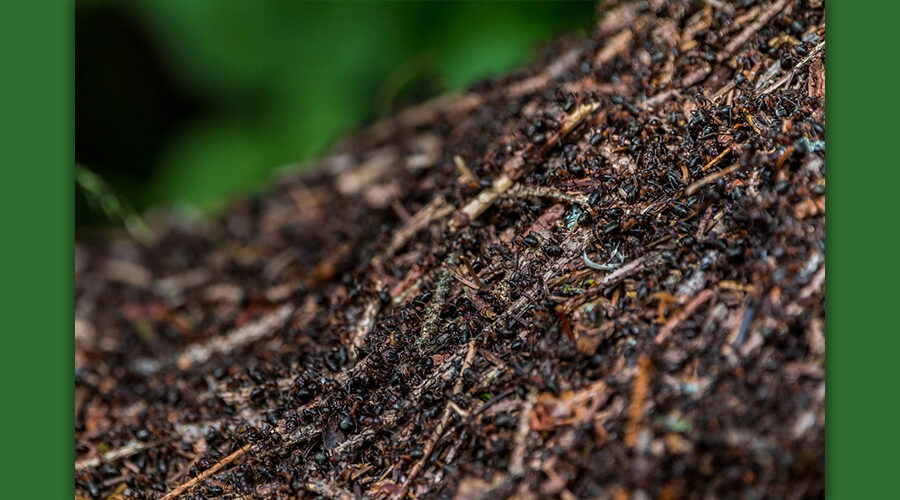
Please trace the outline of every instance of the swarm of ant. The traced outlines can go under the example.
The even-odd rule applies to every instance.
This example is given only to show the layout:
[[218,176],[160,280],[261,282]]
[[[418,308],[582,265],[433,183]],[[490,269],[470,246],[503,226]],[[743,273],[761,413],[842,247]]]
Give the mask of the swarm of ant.
[[349,138],[315,168],[283,178],[268,193],[238,203],[215,221],[158,225],[156,241],[146,244],[122,238],[76,245],[75,493],[79,498],[504,497],[621,498],[804,498],[824,495],[824,16],[821,2],[805,0],[718,2],[652,0],[600,6],[592,38],[564,38],[549,47],[533,67],[400,112]]

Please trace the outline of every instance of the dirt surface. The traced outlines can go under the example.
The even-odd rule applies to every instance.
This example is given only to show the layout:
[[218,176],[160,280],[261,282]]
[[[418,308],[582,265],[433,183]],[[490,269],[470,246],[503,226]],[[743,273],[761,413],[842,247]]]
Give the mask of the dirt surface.
[[158,228],[158,240],[148,245],[122,238],[76,245],[75,412],[75,495],[107,498],[322,497],[811,498],[824,496],[824,19],[820,1],[768,2],[639,2],[606,6],[591,39],[564,38],[545,51],[531,68],[404,111],[347,139],[313,171],[284,178],[264,196],[240,202],[217,220]]

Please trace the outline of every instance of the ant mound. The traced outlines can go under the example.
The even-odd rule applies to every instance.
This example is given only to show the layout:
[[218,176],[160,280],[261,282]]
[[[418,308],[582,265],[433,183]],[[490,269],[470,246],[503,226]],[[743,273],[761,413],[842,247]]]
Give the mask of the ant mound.
[[374,497],[529,497],[600,498],[819,497],[824,489],[824,16],[821,2],[780,0],[772,2],[635,2],[602,8],[591,38],[564,37],[546,50],[532,67],[399,112],[344,141],[314,169],[282,178],[266,194],[238,202],[214,221],[166,224],[149,245],[122,238],[76,246],[75,363],[76,496],[113,498]]

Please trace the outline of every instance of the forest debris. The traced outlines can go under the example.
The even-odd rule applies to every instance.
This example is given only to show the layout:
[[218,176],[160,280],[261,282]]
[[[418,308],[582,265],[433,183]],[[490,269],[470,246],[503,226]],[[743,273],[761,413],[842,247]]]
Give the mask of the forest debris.
[[440,197],[436,197],[430,202],[414,214],[411,220],[406,223],[402,228],[393,234],[391,242],[381,255],[373,259],[373,262],[380,262],[383,258],[392,256],[398,250],[415,234],[425,228],[433,222],[442,218],[452,213],[453,207],[449,205]]
[[124,446],[104,452],[101,456],[83,459],[75,461],[75,470],[83,470],[97,467],[103,463],[116,462],[114,461],[134,455],[144,450],[149,449],[158,444],[153,442],[143,442],[134,440]]
[[286,304],[275,311],[257,321],[240,328],[221,338],[214,338],[202,344],[191,346],[177,358],[177,366],[182,370],[188,370],[192,365],[205,362],[213,355],[232,351],[240,346],[250,344],[262,338],[271,334],[286,323],[295,310],[294,305]]
[[825,277],[826,267],[823,263],[810,281],[808,285],[802,289],[799,295],[800,299],[806,299],[810,297],[820,289],[824,283]]
[[[651,495],[678,497],[688,486],[670,478],[694,469],[691,486],[715,496],[820,496],[824,488],[824,194],[825,148],[821,98],[820,63],[825,42],[824,11],[796,1],[756,27],[775,4],[625,2],[604,13],[593,38],[563,38],[545,50],[542,64],[474,86],[467,94],[439,98],[394,115],[342,142],[317,170],[287,176],[273,189],[198,225],[161,226],[157,242],[140,245],[128,240],[80,243],[76,263],[75,495],[130,496],[162,484],[183,485],[192,466],[206,470],[252,438],[255,446],[240,459],[247,467],[221,466],[196,495],[240,496],[383,495],[453,496],[466,493],[464,477],[492,478],[471,488],[472,495]],[[295,308],[281,325],[224,346],[234,333],[270,318],[287,303]],[[210,277],[203,285],[173,287],[161,297],[153,279],[195,271]],[[139,264],[147,279],[110,280],[104,270],[114,261]],[[453,154],[493,179],[490,187],[460,181]],[[811,51],[793,67],[780,64],[803,51],[784,35],[786,28]],[[396,157],[369,172],[359,168],[383,153]],[[177,360],[197,347],[206,353],[178,370]],[[773,338],[800,331],[798,342],[769,342]],[[747,475],[747,463],[765,464],[765,474]],[[732,156],[742,171],[718,170]],[[710,58],[710,47],[735,47]],[[761,54],[755,41],[776,41]],[[271,479],[255,482],[247,469]],[[651,427],[648,411],[660,409]],[[666,390],[651,390],[657,378]]]
[[467,271],[474,282],[477,288],[483,288],[484,285],[478,276],[469,260],[464,255],[460,255],[460,259],[463,263]]
[[729,42],[721,53],[717,55],[717,61],[722,62],[732,56],[735,51],[741,46],[747,42],[766,24],[786,6],[789,0],[777,0],[767,8],[749,25],[738,35]]
[[454,496],[454,500],[480,500],[488,497],[493,485],[482,479],[470,476],[462,479]]
[[[764,90],[762,94],[768,94],[779,88],[793,78],[796,72],[804,66],[815,60],[821,60],[819,53],[824,49],[825,43],[824,41],[818,43],[808,55],[794,66],[791,71],[787,72],[784,76]],[[822,82],[816,82],[815,85],[819,85]]]
[[520,410],[518,424],[514,439],[515,446],[509,468],[509,473],[514,477],[519,477],[523,475],[525,471],[524,464],[526,444],[528,434],[531,428],[530,418],[537,399],[537,391],[532,388]]
[[816,216],[825,212],[825,204],[823,199],[816,200],[811,198],[807,198],[797,203],[794,207],[794,214],[797,219],[802,220],[812,216]]
[[[432,431],[428,441],[426,441],[422,455],[407,475],[407,478],[399,492],[393,498],[396,500],[404,498],[411,484],[422,470],[425,464],[438,442],[442,437],[450,418],[452,401],[448,400],[438,423]],[[474,359],[476,351],[475,341],[473,340],[468,343],[468,350],[465,358],[453,388],[453,394],[459,394],[463,386],[465,373],[467,372]]]
[[596,66],[602,66],[611,60],[629,47],[633,38],[632,30],[626,29],[609,39],[609,40],[602,50],[596,56],[594,61]]
[[655,338],[655,343],[660,344],[664,342],[678,325],[691,314],[701,305],[714,296],[713,290],[706,289],[697,294],[678,314],[668,320]]
[[330,499],[349,500],[355,498],[353,494],[346,490],[335,485],[322,480],[311,480],[306,483],[305,486],[309,491]]
[[825,340],[823,323],[820,318],[814,318],[810,323],[810,324],[806,331],[806,338],[810,351],[814,355],[821,355],[825,354],[826,344]]
[[547,198],[564,203],[581,206],[588,209],[587,196],[580,194],[570,194],[548,186],[524,186],[517,184],[507,193],[507,196],[524,197]]
[[454,155],[453,160],[455,166],[460,175],[460,180],[463,182],[478,182],[474,174],[460,155]]
[[637,166],[633,159],[628,155],[619,154],[611,144],[605,143],[599,149],[600,154],[610,163],[617,174],[621,175],[626,171],[630,174],[635,174],[637,171]]
[[445,261],[446,266],[439,271],[439,276],[431,302],[428,304],[418,341],[419,348],[422,349],[431,339],[435,334],[441,311],[444,305],[444,300],[448,292],[451,275],[449,268],[454,265],[456,258],[456,254],[451,254]]
[[405,167],[411,171],[416,171],[430,167],[434,165],[439,161],[442,151],[442,142],[440,138],[434,134],[426,133],[418,136],[414,142],[414,153],[406,158]]
[[638,360],[638,371],[634,382],[630,408],[629,411],[629,420],[623,443],[630,447],[634,447],[637,443],[637,435],[641,425],[642,416],[644,411],[644,404],[648,393],[650,373],[652,366],[650,358],[643,353]]
[[656,107],[661,105],[671,98],[679,95],[679,92],[675,89],[667,89],[649,98],[641,103],[641,107],[648,110]]
[[[355,357],[358,350],[366,346],[366,339],[374,324],[380,309],[380,302],[378,296],[373,296],[369,298],[353,332],[351,339],[351,354]],[[376,290],[382,286],[376,285]]]
[[[498,197],[500,195],[504,193],[513,185],[513,181],[508,175],[504,174],[498,178],[493,182],[491,187],[481,191],[477,197],[471,200],[458,211],[462,218],[467,223],[475,219],[491,206]],[[509,170],[514,170],[523,163],[520,156],[517,156],[504,166],[504,171]],[[459,219],[454,219],[448,224],[448,228],[452,231],[456,231],[463,225]]]
[[529,426],[531,430],[541,432],[586,421],[593,417],[592,409],[602,405],[609,396],[605,382],[599,380],[578,391],[569,391],[557,397],[549,393],[542,393],[537,399],[529,417]]
[[591,260],[587,255],[586,250],[583,250],[583,258],[585,266],[591,269],[603,271],[611,271],[616,269],[621,266],[617,264],[608,263],[606,264],[599,264]]
[[739,169],[741,165],[737,163],[732,165],[696,181],[686,188],[685,193],[688,196],[692,195],[700,188],[721,178],[726,176]]
[[202,472],[194,478],[187,482],[179,486],[163,496],[161,500],[171,500],[179,496],[193,487],[201,483],[211,476],[217,473],[232,462],[243,456],[251,448],[251,444],[246,444],[218,462],[213,466]]
[[385,175],[396,162],[396,152],[390,148],[386,148],[376,152],[367,160],[354,169],[342,173],[336,178],[335,183],[336,188],[341,194],[349,196],[360,194],[366,188],[375,184],[376,181]]
[[808,94],[812,97],[819,99],[825,98],[825,71],[824,62],[822,57],[817,57],[812,60],[809,71],[808,88]]
[[534,93],[538,91],[552,81],[558,78],[577,63],[582,52],[580,48],[575,48],[570,50],[551,62],[544,71],[535,76],[512,85],[505,93],[507,97],[518,97]]
[[111,260],[105,264],[104,273],[107,279],[140,288],[146,288],[152,283],[152,273],[144,267],[136,263],[123,260]]
[[[492,205],[498,197],[508,191],[514,184],[513,180],[521,174],[520,170],[524,163],[521,152],[503,165],[503,175],[494,180],[490,188],[481,191],[477,197],[471,200],[456,213],[460,216],[450,221],[449,227],[450,231],[456,231],[462,226],[474,220]],[[600,102],[582,103],[564,119],[564,123],[558,134],[548,139],[546,144],[550,145],[560,138],[564,137],[577,127],[588,116],[600,106]]]
[[153,283],[152,287],[156,293],[162,296],[169,296],[178,294],[187,289],[197,287],[206,283],[211,277],[211,273],[205,269],[194,269],[186,272],[160,279]]
[[731,146],[727,147],[720,153],[701,168],[701,171],[705,172],[710,168],[714,166],[732,150]]
[[210,285],[203,290],[204,299],[211,302],[223,302],[233,304],[239,303],[243,296],[243,291],[241,287],[236,284],[224,282]]

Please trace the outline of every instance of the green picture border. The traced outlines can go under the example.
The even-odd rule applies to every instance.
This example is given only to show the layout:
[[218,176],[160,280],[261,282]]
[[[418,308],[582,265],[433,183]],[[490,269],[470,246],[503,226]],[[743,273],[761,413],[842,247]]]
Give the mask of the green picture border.
[[3,384],[2,397],[3,461],[0,497],[26,499],[72,498],[74,493],[73,368],[73,274],[74,202],[72,133],[73,91],[73,4],[62,0],[35,2],[0,2],[0,127],[0,187],[0,250],[0,339],[0,378]]
[[[0,92],[2,168],[0,206],[3,239],[0,296],[3,341],[0,374],[3,382],[4,478],[0,491],[3,498],[71,498],[73,494],[73,186],[72,173],[73,5],[63,0],[37,2],[5,2],[0,9],[0,59],[3,69]],[[896,48],[899,29],[898,3],[833,1],[827,4],[827,236],[827,491],[830,498],[889,498],[896,494],[898,453],[896,368],[900,345],[897,240],[897,201],[900,196],[900,167],[894,154],[899,144]]]
[[898,425],[897,357],[900,352],[898,273],[897,203],[900,196],[900,166],[895,154],[900,143],[898,120],[898,73],[895,55],[900,28],[897,24],[899,8],[897,2],[862,2],[834,1],[826,4],[827,20],[826,64],[826,166],[827,170],[826,219],[826,379],[826,490],[829,498],[896,498],[900,444]]

